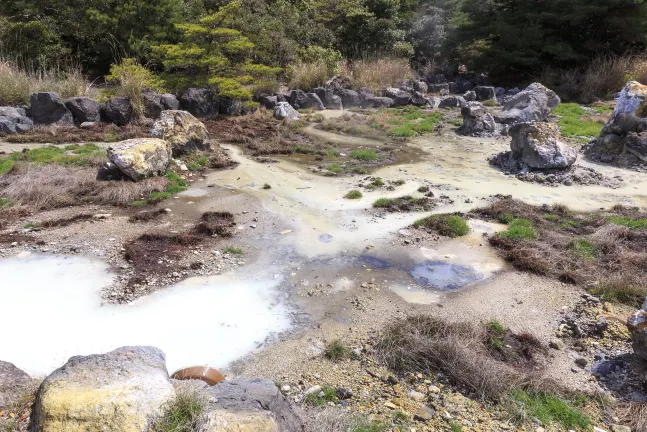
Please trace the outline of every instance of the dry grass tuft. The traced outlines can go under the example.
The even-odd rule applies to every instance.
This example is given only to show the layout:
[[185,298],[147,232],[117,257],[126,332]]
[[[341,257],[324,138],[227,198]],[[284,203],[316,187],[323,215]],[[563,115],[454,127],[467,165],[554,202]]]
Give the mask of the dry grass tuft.
[[156,209],[158,210],[147,211],[143,211],[135,214],[129,217],[129,222],[133,223],[138,222],[146,222],[158,219],[159,218],[167,213],[165,209]]
[[345,64],[342,68],[342,74],[353,78],[355,88],[367,87],[375,92],[395,85],[400,80],[413,78],[413,73],[411,67],[406,59],[377,59],[373,60],[364,60],[356,61],[351,64]]
[[206,212],[201,217],[201,221],[195,226],[194,231],[197,233],[210,236],[227,237],[232,237],[234,233],[232,229],[236,225],[232,214],[228,212]]
[[647,403],[635,402],[628,402],[630,403],[623,404],[617,411],[622,424],[630,426],[632,431],[637,432],[647,432]]
[[301,89],[307,91],[311,90],[317,87],[322,87],[330,77],[329,74],[329,69],[325,62],[321,61],[320,62],[308,63],[297,63],[291,70],[288,84],[291,89]]
[[125,205],[134,201],[147,198],[152,192],[163,192],[168,184],[168,179],[161,177],[146,179],[140,182],[122,181],[96,181],[96,169],[88,168],[74,168],[55,165],[43,165],[16,170],[4,175],[0,175],[0,195],[11,198],[22,205],[34,209],[42,210],[66,206],[84,205],[89,203],[115,205]]

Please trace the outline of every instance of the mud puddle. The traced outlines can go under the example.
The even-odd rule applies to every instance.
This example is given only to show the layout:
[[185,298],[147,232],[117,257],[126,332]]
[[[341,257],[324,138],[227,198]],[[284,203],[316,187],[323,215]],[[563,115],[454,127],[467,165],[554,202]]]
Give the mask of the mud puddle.
[[203,364],[221,368],[261,346],[274,334],[287,330],[290,326],[289,311],[276,290],[282,279],[257,277],[235,278],[229,275],[190,279],[127,305],[107,305],[101,303],[101,289],[111,283],[112,274],[108,265],[101,261],[75,256],[56,256],[24,253],[18,257],[0,260],[0,272],[4,276],[0,288],[0,327],[20,330],[6,333],[0,346],[0,358],[16,364],[34,376],[47,374],[67,361],[70,356],[105,352],[126,345],[152,345],[161,348],[167,354],[167,365],[170,372],[184,367]]

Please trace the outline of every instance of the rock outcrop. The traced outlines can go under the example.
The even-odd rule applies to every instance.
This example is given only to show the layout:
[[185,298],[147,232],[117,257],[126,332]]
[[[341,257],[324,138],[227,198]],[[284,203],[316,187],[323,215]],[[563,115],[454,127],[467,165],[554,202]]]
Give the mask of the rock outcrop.
[[162,112],[159,120],[154,123],[150,133],[152,138],[158,138],[165,141],[170,147],[173,157],[177,157],[187,153],[198,151],[211,151],[211,140],[208,132],[204,124],[188,112],[179,110],[175,111],[168,110]]
[[52,92],[41,92],[32,94],[30,98],[31,112],[31,116],[34,123],[38,124],[62,126],[73,126],[74,122],[73,115],[68,109],[58,93]]
[[287,102],[279,102],[276,106],[274,110],[274,118],[278,120],[284,120],[289,122],[299,120],[300,116],[298,112]]
[[122,172],[132,180],[137,181],[150,177],[162,175],[166,172],[171,160],[171,147],[163,140],[156,138],[137,138],[116,143],[107,148],[107,153],[108,159]]
[[215,117],[219,114],[220,108],[219,99],[216,93],[212,89],[194,88],[188,88],[180,98],[180,107],[184,110],[199,118],[206,118]]
[[109,121],[119,126],[125,125],[131,122],[134,115],[134,111],[131,103],[129,99],[125,97],[114,97],[106,101],[101,110],[102,116]]
[[163,110],[165,109],[161,101],[161,95],[149,92],[142,94],[144,109],[143,116],[147,118],[155,120],[159,118]]
[[530,168],[541,169],[561,169],[570,167],[577,158],[577,151],[562,141],[558,127],[552,123],[535,122],[537,123],[521,123],[514,126],[510,129],[512,157],[517,159]]
[[26,132],[32,129],[34,125],[32,120],[26,116],[24,109],[9,107],[0,107],[0,132],[9,134]]
[[486,86],[476,86],[473,90],[475,93],[478,101],[484,101],[496,99],[496,93],[494,87]]
[[647,298],[641,310],[637,312],[628,319],[627,326],[631,332],[632,343],[635,355],[647,362]]
[[158,349],[151,347],[124,347],[105,354],[71,357],[66,364],[45,379],[38,390],[31,420],[31,430],[36,432],[59,431],[145,431],[152,420],[162,412],[163,406],[175,396],[175,391],[169,380],[165,364],[165,354]]
[[463,123],[456,132],[462,135],[480,137],[490,137],[495,136],[501,133],[501,127],[495,121],[492,115],[478,102],[469,102],[466,107],[461,108],[461,114],[463,118]]
[[348,89],[343,89],[334,93],[341,98],[342,106],[346,109],[354,107],[360,107],[360,99],[359,95],[356,91]]
[[178,110],[180,106],[180,103],[176,96],[172,94],[164,94],[160,96],[160,101],[165,111],[166,110]]
[[32,383],[32,379],[24,372],[11,363],[2,361],[0,361],[0,411],[8,409],[30,390]]
[[99,102],[88,97],[74,97],[68,99],[65,104],[68,110],[72,113],[74,118],[77,123],[94,122],[100,121],[101,104]]
[[508,125],[513,125],[524,122],[545,122],[554,108],[560,103],[560,99],[555,92],[538,83],[534,83],[512,97],[504,106],[501,112],[495,118],[497,122]]

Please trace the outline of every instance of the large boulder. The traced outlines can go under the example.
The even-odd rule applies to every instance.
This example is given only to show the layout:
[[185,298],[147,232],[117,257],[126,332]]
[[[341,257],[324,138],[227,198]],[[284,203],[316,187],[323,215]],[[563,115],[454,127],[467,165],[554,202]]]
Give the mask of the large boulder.
[[394,100],[388,97],[376,97],[374,98],[373,99],[373,107],[376,108],[388,108],[394,105]]
[[436,84],[432,84],[428,86],[428,92],[431,93],[441,95],[441,96],[450,94],[449,93],[449,84],[445,83],[440,83]]
[[637,312],[628,319],[627,326],[629,328],[632,340],[632,343],[635,355],[647,362],[647,298],[641,310]]
[[428,84],[423,81],[419,80],[415,80],[413,83],[413,89],[416,91],[423,93],[427,93],[428,91]]
[[421,93],[417,91],[412,91],[410,97],[410,103],[415,106],[422,107],[432,107],[435,105],[434,104],[433,100],[426,97]]
[[327,109],[336,110],[341,110],[344,108],[341,97],[337,95],[332,95],[328,101],[327,105],[326,103],[326,107]]
[[244,102],[240,100],[229,97],[220,97],[219,102],[219,113],[223,115],[232,116],[236,116],[242,114],[244,110]]
[[630,132],[624,139],[623,143],[625,151],[633,155],[643,162],[647,162],[647,132],[635,133],[637,132]]
[[369,108],[374,106],[374,100],[376,96],[375,95],[370,89],[366,87],[361,87],[358,92],[360,101],[360,106],[363,108]]
[[440,108],[462,108],[463,106],[467,106],[467,103],[463,97],[459,96],[447,96],[442,98],[438,106]]
[[300,116],[298,112],[287,102],[279,102],[276,106],[274,110],[274,118],[278,120],[284,120],[288,122],[299,120]]
[[289,102],[292,107],[297,110],[310,108],[311,107],[309,98],[304,91],[297,89],[291,91],[290,96]]
[[360,100],[359,95],[356,91],[348,89],[342,89],[336,92],[336,93],[341,99],[342,104],[345,109],[356,107],[360,107]]
[[68,99],[65,104],[68,110],[72,113],[74,118],[77,123],[94,122],[100,121],[101,104],[97,101],[88,97],[74,97]]
[[134,181],[138,181],[148,177],[163,175],[166,171],[171,161],[171,147],[164,140],[157,138],[136,138],[112,144],[107,150],[108,159],[122,172],[128,177]]
[[403,91],[399,91],[395,97],[393,98],[394,102],[393,106],[395,107],[404,106],[411,104],[412,97],[411,93]]
[[339,110],[343,108],[341,97],[334,94],[334,90],[331,88],[316,87],[318,88],[313,89],[313,93],[315,93],[323,103],[324,107],[328,109],[337,109]]
[[394,100],[400,95],[403,91],[397,88],[391,87],[384,89],[384,96]]
[[208,430],[231,432],[241,430],[233,428],[227,429],[227,420],[231,418],[238,419],[247,427],[242,430],[263,432],[302,432],[305,428],[297,412],[297,408],[290,404],[272,381],[264,379],[246,378],[238,378],[236,379],[223,381],[207,390],[216,402],[208,414]]
[[176,96],[172,94],[164,94],[160,96],[160,101],[162,105],[164,110],[178,110],[180,106],[180,103]]
[[311,107],[315,109],[316,110],[324,110],[325,106],[322,101],[316,93],[312,92],[305,94],[308,98]]
[[66,364],[46,378],[39,388],[33,408],[30,430],[39,431],[145,431],[155,417],[161,414],[164,406],[174,398],[175,392],[167,373],[164,353],[157,348],[149,347],[123,347],[108,353],[86,356],[71,357]]
[[102,116],[109,121],[119,126],[125,125],[131,122],[134,115],[134,111],[131,103],[129,99],[125,97],[114,97],[106,101],[101,110]]
[[160,117],[162,111],[165,109],[161,101],[161,95],[149,92],[142,94],[144,109],[143,114],[145,118],[156,120]]
[[211,151],[211,140],[208,132],[204,124],[187,111],[172,110],[162,111],[159,121],[158,119],[154,124],[150,133],[152,138],[158,138],[165,141],[170,146],[173,157],[177,157],[187,153],[198,151]]
[[35,124],[40,124],[62,126],[72,126],[74,123],[73,115],[67,108],[58,93],[54,92],[41,92],[32,94],[30,98],[31,110],[31,116]]
[[11,107],[0,107],[0,132],[9,134],[27,132],[33,128],[33,122],[25,113],[22,109]]
[[0,411],[8,409],[15,403],[19,401],[31,388],[32,380],[25,372],[21,370],[11,363],[2,361],[0,361]]
[[460,110],[463,118],[463,124],[458,128],[457,132],[463,135],[479,137],[490,137],[495,136],[501,133],[501,128],[495,121],[493,116],[478,102],[470,102]]
[[277,103],[278,103],[277,96],[263,95],[259,97],[259,102],[264,108],[272,110],[276,107]]
[[555,92],[538,83],[533,83],[524,90],[513,96],[504,106],[501,112],[496,116],[496,120],[500,123],[511,125],[524,122],[543,122],[547,121],[550,114],[556,106],[560,103],[560,99]]
[[180,98],[180,107],[184,110],[199,118],[205,118],[216,117],[220,110],[219,98],[214,90],[202,88],[188,88]]
[[478,102],[479,101],[485,101],[489,100],[496,99],[496,94],[495,89],[494,87],[486,86],[476,86],[473,90],[476,94]]
[[325,82],[325,87],[332,89],[336,93],[341,90],[346,89],[353,89],[353,81],[350,77],[342,75],[337,75]]
[[577,156],[577,151],[562,141],[558,127],[552,123],[536,122],[534,123],[521,123],[514,126],[510,129],[510,134],[512,138],[511,145],[512,156],[517,159],[530,168],[541,169],[569,168],[576,160]]

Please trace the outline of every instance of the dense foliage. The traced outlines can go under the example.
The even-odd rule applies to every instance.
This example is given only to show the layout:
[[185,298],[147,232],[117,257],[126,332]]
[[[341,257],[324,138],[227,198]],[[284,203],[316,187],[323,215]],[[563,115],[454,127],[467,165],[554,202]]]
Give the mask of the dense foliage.
[[0,56],[40,66],[71,60],[93,76],[103,76],[124,58],[133,58],[157,73],[163,72],[168,89],[195,84],[212,85],[235,96],[252,80],[270,89],[279,72],[288,76],[295,65],[326,64],[318,71],[336,72],[339,59],[356,60],[391,57],[410,60],[413,66],[424,72],[440,69],[455,71],[460,64],[466,64],[470,69],[502,78],[522,80],[536,75],[545,66],[562,69],[584,67],[599,53],[623,54],[643,51],[647,43],[647,0],[102,0],[97,2],[84,0],[5,0],[0,11]]

